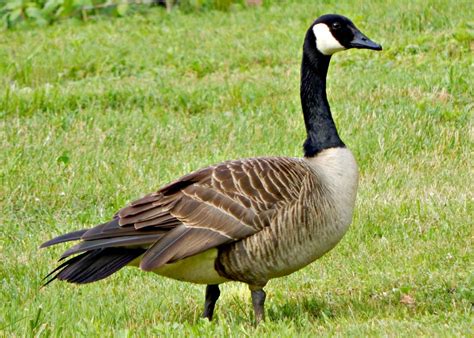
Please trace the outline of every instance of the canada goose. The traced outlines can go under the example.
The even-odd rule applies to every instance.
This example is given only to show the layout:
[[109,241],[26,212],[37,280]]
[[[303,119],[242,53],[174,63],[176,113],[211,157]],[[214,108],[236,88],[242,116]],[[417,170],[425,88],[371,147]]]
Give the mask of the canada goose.
[[116,213],[112,220],[92,228],[72,232],[43,243],[41,248],[68,241],[81,240],[78,244],[68,249],[61,257],[62,263],[47,276],[47,284],[56,279],[80,284],[92,282],[105,278],[129,264],[174,279],[207,285],[203,317],[212,318],[216,301],[220,295],[219,284],[229,281],[238,281],[249,284],[256,322],[264,319],[265,286],[270,279],[287,275],[306,266],[333,248],[343,236],[351,223],[358,182],[358,171],[355,159],[340,138],[331,114],[326,94],[326,77],[331,56],[336,52],[352,48],[382,50],[381,46],[364,36],[347,17],[332,14],[319,17],[306,32],[303,48],[300,95],[307,135],[303,158],[273,157],[250,158],[225,162],[195,171],[130,204]]

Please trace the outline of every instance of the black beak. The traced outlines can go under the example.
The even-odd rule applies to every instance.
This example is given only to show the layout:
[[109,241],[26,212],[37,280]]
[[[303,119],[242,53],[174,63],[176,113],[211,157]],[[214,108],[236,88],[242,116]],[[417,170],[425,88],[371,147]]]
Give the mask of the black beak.
[[353,48],[364,49],[379,50],[377,51],[382,50],[382,46],[372,41],[358,30],[357,29],[354,33],[354,37],[352,41],[350,43],[350,47]]

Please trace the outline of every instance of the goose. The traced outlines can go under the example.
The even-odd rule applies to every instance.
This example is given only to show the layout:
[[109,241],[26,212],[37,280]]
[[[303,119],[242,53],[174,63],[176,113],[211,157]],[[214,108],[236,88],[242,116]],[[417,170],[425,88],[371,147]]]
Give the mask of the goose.
[[367,38],[346,16],[327,14],[316,19],[307,31],[304,39],[301,72],[300,96],[307,136],[303,146],[304,156],[300,158],[280,157],[259,157],[227,161],[192,172],[133,202],[116,213],[110,221],[91,228],[71,232],[42,243],[41,248],[69,241],[80,241],[62,254],[59,266],[45,277],[45,285],[56,279],[79,284],[88,283],[104,279],[127,265],[177,280],[206,285],[203,317],[212,320],[216,302],[220,295],[219,284],[231,281],[246,283],[250,290],[255,322],[264,321],[265,286],[269,280],[291,274],[316,260],[333,248],[345,234],[352,220],[358,184],[358,169],[354,156],[339,137],[330,109],[326,93],[326,77],[331,57],[334,53],[352,48],[378,50],[383,47]]

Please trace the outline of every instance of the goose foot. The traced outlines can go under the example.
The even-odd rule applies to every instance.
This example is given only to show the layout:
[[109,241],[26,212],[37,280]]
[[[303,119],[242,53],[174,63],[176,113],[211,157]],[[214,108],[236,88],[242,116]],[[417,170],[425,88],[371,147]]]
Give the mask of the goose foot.
[[210,322],[211,321],[213,316],[215,305],[220,295],[220,290],[218,285],[217,284],[215,285],[207,285],[206,290],[205,299],[204,310],[202,316],[203,318],[207,318]]

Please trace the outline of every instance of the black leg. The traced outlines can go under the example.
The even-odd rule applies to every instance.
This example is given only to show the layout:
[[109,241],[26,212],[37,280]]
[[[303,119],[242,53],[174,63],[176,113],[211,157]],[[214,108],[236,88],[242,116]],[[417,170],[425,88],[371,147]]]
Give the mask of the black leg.
[[220,295],[219,285],[207,285],[206,289],[205,300],[204,311],[202,317],[204,318],[208,318],[210,322],[212,319],[215,306],[216,302]]
[[264,303],[266,298],[266,294],[264,290],[263,289],[260,289],[256,290],[251,290],[252,302],[254,308],[255,320],[257,324],[261,321],[265,319],[264,307]]

